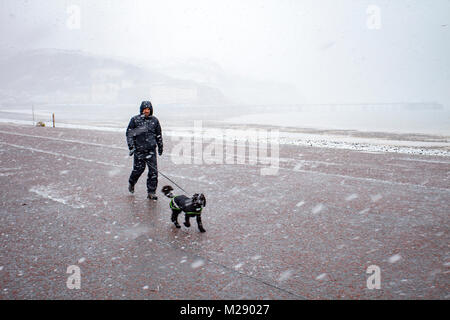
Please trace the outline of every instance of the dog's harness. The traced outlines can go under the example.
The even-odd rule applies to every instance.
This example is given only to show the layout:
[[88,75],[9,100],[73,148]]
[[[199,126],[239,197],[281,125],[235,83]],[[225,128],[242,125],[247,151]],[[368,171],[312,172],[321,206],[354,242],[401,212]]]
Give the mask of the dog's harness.
[[195,209],[198,211],[194,212],[186,212],[186,214],[191,215],[200,215],[202,210],[201,206],[200,208]]
[[181,211],[181,210],[176,204],[174,200],[174,198],[172,198],[169,204],[171,209],[177,210]]
[[[182,211],[182,209],[177,205],[175,201],[174,202],[175,197],[173,198],[172,198],[169,204],[170,208],[177,211]],[[185,212],[186,214],[191,215],[200,215],[202,210],[202,207],[196,208],[196,211],[194,212]]]

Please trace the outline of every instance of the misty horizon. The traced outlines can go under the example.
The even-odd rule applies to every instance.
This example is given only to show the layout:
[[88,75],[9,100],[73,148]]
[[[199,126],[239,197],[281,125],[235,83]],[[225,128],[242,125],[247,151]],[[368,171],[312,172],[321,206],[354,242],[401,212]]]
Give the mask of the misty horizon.
[[188,4],[176,0],[163,3],[142,1],[122,2],[109,0],[92,2],[84,1],[49,1],[44,4],[32,1],[13,1],[1,0],[0,45],[1,56],[5,57],[32,50],[49,49],[75,51],[91,56],[125,61],[129,64],[159,72],[173,78],[194,82],[219,91],[232,102],[247,104],[260,104],[266,100],[270,104],[333,104],[416,102],[436,103],[450,107],[449,79],[450,61],[449,32],[450,6],[449,1],[435,1],[425,4],[420,1],[359,1],[345,1],[338,4],[332,1],[302,1],[227,2],[195,1]]

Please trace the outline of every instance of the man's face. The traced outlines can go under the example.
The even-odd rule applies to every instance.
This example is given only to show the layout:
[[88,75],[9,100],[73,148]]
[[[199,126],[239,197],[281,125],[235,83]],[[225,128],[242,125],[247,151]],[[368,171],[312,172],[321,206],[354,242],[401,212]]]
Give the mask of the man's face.
[[146,116],[144,117],[149,117],[150,113],[150,108],[146,108],[144,109],[143,110],[143,114]]

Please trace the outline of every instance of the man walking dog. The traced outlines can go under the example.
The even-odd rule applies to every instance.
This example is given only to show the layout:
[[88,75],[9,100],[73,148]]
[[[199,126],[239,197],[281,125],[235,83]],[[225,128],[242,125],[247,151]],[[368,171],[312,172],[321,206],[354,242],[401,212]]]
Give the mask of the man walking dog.
[[140,108],[140,114],[131,118],[126,133],[127,142],[130,152],[130,156],[134,154],[134,162],[133,169],[129,178],[129,189],[130,193],[134,193],[134,187],[140,177],[145,170],[145,166],[148,165],[147,190],[149,199],[153,200],[157,200],[156,192],[158,181],[156,146],[158,149],[158,154],[161,156],[163,152],[163,143],[160,123],[158,119],[153,116],[153,107],[150,101],[142,101]]

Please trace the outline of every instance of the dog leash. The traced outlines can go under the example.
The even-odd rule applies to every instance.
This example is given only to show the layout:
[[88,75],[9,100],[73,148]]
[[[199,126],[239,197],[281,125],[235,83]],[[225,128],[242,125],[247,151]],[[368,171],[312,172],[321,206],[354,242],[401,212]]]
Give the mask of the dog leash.
[[[156,168],[149,164],[147,164],[151,167],[167,179],[173,183],[184,192],[185,192],[186,196],[188,194],[185,190],[172,180],[164,174],[161,172]],[[132,149],[129,154],[131,156],[136,152],[134,151],[136,150]]]
[[185,190],[172,180],[164,174],[157,169],[152,166],[153,165],[147,164],[151,167],[167,179],[173,183],[179,188],[183,191],[184,191],[186,195],[188,194]]

